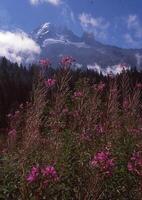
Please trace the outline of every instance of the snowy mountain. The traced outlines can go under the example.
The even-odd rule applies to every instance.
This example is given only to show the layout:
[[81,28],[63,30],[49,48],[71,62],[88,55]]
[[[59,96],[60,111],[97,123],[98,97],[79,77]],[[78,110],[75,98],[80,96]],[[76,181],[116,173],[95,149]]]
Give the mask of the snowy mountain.
[[97,65],[102,67],[105,68],[109,66],[113,66],[117,65],[121,63],[125,63],[130,66],[135,67],[135,66],[139,68],[142,64],[142,49],[124,49],[109,45],[105,45],[95,40],[93,33],[84,32],[81,37],[78,36],[66,27],[57,26],[49,23],[48,22],[43,24],[32,32],[32,37],[40,46],[42,51],[40,56],[42,57],[51,59],[54,63],[58,64],[60,57],[61,57],[65,55],[69,55],[76,59],[79,66],[83,65],[84,67],[91,66],[93,66],[92,67]]

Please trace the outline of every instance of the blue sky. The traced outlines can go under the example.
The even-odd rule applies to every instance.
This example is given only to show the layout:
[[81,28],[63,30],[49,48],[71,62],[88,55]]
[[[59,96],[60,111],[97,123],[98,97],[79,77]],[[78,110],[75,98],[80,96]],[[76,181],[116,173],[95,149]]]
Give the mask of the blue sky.
[[64,25],[65,24],[77,34],[81,35],[83,30],[94,32],[96,40],[109,44],[129,48],[142,48],[142,14],[141,10],[142,6],[142,0],[0,0],[0,30],[8,30],[21,29],[25,32],[30,32],[42,23],[47,22]]

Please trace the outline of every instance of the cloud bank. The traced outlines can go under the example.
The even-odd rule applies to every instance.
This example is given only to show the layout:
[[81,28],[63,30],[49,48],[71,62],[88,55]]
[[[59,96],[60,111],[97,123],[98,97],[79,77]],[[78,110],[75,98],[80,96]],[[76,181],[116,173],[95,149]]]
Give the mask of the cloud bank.
[[34,61],[36,55],[40,54],[40,48],[36,43],[36,42],[31,39],[27,34],[21,31],[19,31],[13,32],[0,30],[0,57],[5,57],[11,61],[13,62],[17,62],[19,64],[23,62],[26,63]]
[[61,2],[61,0],[30,0],[30,3],[33,5],[37,5],[43,3],[49,3],[55,6],[58,6]]
[[129,15],[126,20],[126,23],[128,31],[124,36],[124,38],[127,44],[129,44],[133,47],[137,46],[141,46],[141,42],[140,44],[142,37],[142,26],[140,22],[139,18],[136,14],[134,15]]
[[110,25],[109,22],[108,22],[102,17],[94,18],[96,17],[90,16],[92,15],[85,13],[83,13],[79,15],[79,18],[82,28],[85,30],[93,31],[96,37],[97,36],[99,38],[104,39],[106,38],[107,30]]
[[127,25],[128,29],[133,31],[135,36],[135,37],[140,38],[142,38],[142,26],[139,19],[137,15],[129,15],[127,19]]
[[87,65],[87,68],[90,70],[96,71],[96,72],[104,74],[102,75],[114,74],[112,75],[120,74],[123,70],[127,70],[131,68],[128,66],[124,66],[126,65],[122,66],[122,64],[118,64],[113,66],[107,66],[106,68],[102,68],[101,66],[96,63],[93,65]]

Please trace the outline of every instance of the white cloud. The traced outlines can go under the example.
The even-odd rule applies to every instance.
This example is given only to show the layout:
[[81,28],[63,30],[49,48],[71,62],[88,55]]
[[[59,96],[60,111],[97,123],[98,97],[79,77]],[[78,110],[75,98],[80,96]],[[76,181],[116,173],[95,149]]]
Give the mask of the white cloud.
[[62,5],[60,8],[61,17],[60,15],[63,24],[67,25],[69,27],[75,24],[76,22],[75,15],[70,6],[64,1],[64,3],[62,0]]
[[53,5],[54,6],[60,6],[58,7],[59,9],[60,15],[58,16],[58,20],[61,20],[62,22],[62,24],[67,25],[69,27],[74,24],[76,23],[75,15],[71,8],[66,1],[62,0],[30,0],[28,1],[32,4],[31,5],[35,6],[43,3],[49,3]]
[[49,3],[55,6],[58,6],[61,2],[61,0],[30,0],[30,3],[33,5],[37,5],[41,3]]
[[75,69],[81,69],[83,66],[83,64],[77,63],[75,63]]
[[29,38],[27,34],[21,31],[19,31],[13,32],[0,30],[0,56],[4,56],[10,60],[10,61],[19,63],[24,62],[30,62],[34,61],[35,57],[35,55],[37,56],[40,52],[40,47],[30,38]]
[[102,27],[103,29],[108,28],[109,24],[109,23],[104,20],[105,19],[101,17],[97,18],[92,17],[91,15],[86,13],[83,13],[79,15],[79,18],[82,26],[88,28],[86,27],[91,26],[95,28],[101,28],[99,27],[104,26]]
[[87,30],[91,31],[90,30],[94,32],[96,36],[97,36],[104,39],[106,36],[106,31],[108,28],[110,24],[102,17],[95,18],[91,16],[92,15],[85,13],[83,13],[79,15],[79,19],[82,27],[83,27],[83,29]]
[[99,73],[99,75],[102,71],[101,65],[100,67],[96,62],[94,65],[87,65],[87,69],[95,71]]
[[137,26],[138,23],[138,19],[137,15],[129,15],[127,19],[127,24],[129,29],[130,28],[136,26]]
[[135,37],[140,39],[141,37],[142,39],[142,26],[137,15],[129,15],[127,19],[127,26],[129,30],[133,31],[133,33]]
[[124,34],[123,35],[124,41],[125,39],[126,44],[131,45],[132,48],[141,48],[142,42],[141,43],[142,35],[142,24],[140,22],[138,15],[134,14],[135,15],[130,15],[126,17],[128,18],[125,18],[125,25],[127,25],[126,28],[127,28],[127,32]]
[[142,63],[142,55],[138,53],[136,54],[135,55],[137,63],[137,66],[140,67]]
[[118,74],[120,74],[123,70],[127,70],[131,68],[130,67],[126,65],[121,66],[123,65],[122,64],[118,64],[113,66],[109,66],[105,69],[107,70],[104,70],[104,74],[111,74],[111,73],[115,75]]
[[126,70],[129,69],[131,68],[128,66],[123,65],[123,66],[122,68],[122,64],[118,64],[113,66],[108,66],[104,68],[101,67],[101,66],[96,63],[93,65],[87,65],[87,68],[91,70],[95,71],[99,73],[102,73],[103,75],[114,74],[112,75],[120,74],[123,70],[124,69]]

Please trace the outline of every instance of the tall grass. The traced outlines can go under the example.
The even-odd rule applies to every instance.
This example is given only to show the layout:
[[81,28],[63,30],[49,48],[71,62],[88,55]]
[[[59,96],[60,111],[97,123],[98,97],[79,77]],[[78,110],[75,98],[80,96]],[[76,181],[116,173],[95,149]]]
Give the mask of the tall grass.
[[72,88],[72,76],[69,67],[63,66],[54,75],[46,80],[42,73],[39,74],[33,88],[31,100],[24,105],[21,105],[15,113],[9,115],[9,125],[7,139],[1,154],[0,187],[0,199],[9,200],[40,200],[45,199],[49,200],[53,199],[66,200],[93,200],[134,199],[138,200],[142,199],[142,117],[141,92],[142,86],[139,82],[133,87],[127,71],[123,71],[121,77],[121,84],[117,77],[107,76],[107,82],[101,82],[97,84],[90,83],[89,79],[81,77]]

